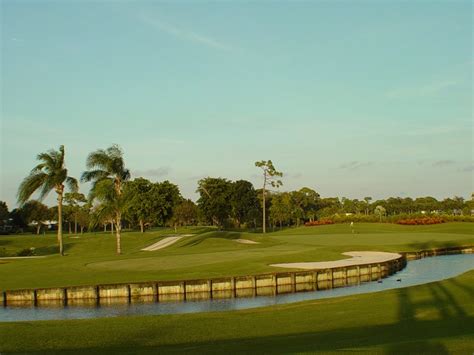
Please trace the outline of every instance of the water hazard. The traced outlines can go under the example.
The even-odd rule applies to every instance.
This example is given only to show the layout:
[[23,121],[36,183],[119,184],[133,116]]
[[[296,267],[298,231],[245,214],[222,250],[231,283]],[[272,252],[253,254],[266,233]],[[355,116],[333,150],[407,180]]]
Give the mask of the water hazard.
[[0,309],[0,322],[18,321],[76,319],[141,315],[150,315],[207,312],[237,310],[290,303],[309,300],[329,298],[374,292],[423,284],[453,277],[470,270],[474,270],[474,254],[459,254],[426,258],[409,262],[403,270],[378,282],[374,281],[351,286],[314,291],[314,284],[298,284],[296,290],[289,287],[280,287],[276,290],[270,287],[253,290],[243,290],[233,298],[213,299],[201,299],[198,293],[192,300],[188,297],[186,301],[174,298],[167,300],[160,299],[160,303],[151,297],[127,303],[124,299],[103,301],[99,304],[94,301],[89,302],[69,303],[66,307],[60,303],[45,304],[40,307],[26,307],[22,305],[18,307],[11,305]]

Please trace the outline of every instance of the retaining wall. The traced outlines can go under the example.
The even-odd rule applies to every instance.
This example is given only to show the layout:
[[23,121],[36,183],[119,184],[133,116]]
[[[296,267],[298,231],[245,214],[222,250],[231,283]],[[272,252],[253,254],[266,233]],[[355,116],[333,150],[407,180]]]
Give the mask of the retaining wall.
[[318,290],[347,286],[381,279],[389,276],[403,269],[406,265],[407,261],[430,256],[463,253],[473,253],[474,246],[461,248],[449,248],[402,253],[399,258],[385,262],[324,269],[289,272],[281,272],[268,274],[209,279],[177,281],[164,281],[88,286],[74,286],[62,288],[52,288],[13,290],[0,292],[0,304],[6,305],[13,304],[45,304],[49,302],[63,304],[103,304],[150,301],[172,301],[217,298],[250,297],[261,295],[273,295],[281,293]]

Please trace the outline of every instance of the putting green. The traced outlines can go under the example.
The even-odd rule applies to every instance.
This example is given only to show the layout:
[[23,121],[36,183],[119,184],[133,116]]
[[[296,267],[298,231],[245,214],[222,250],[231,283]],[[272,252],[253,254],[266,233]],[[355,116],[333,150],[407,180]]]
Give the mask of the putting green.
[[[349,225],[339,225],[293,228],[264,235],[244,232],[220,232],[210,228],[188,228],[177,231],[181,234],[196,234],[182,239],[164,249],[153,251],[141,251],[145,247],[158,242],[175,231],[168,229],[147,232],[143,234],[135,232],[124,233],[122,239],[123,255],[115,255],[115,237],[109,233],[85,234],[76,239],[65,236],[66,257],[56,256],[56,239],[54,235],[39,236],[25,235],[0,237],[0,247],[12,252],[35,246],[38,255],[50,255],[46,258],[10,260],[0,266],[1,289],[33,288],[156,280],[170,280],[235,276],[276,271],[270,264],[282,263],[328,261],[346,258],[341,253],[351,251],[384,251],[389,252],[408,251],[474,244],[473,223],[448,223],[443,225],[421,226],[403,226],[388,224],[359,224],[355,226],[356,233],[352,234]],[[255,241],[260,244],[248,244],[236,243],[237,238]]]

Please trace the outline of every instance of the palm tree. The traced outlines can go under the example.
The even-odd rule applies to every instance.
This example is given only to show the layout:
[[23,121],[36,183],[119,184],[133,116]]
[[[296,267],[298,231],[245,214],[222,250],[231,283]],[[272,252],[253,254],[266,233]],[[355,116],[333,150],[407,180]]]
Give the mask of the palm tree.
[[62,204],[65,185],[72,191],[78,191],[78,184],[76,179],[67,175],[67,170],[64,161],[65,153],[63,145],[60,145],[59,151],[53,150],[38,155],[36,159],[41,162],[32,169],[30,173],[22,182],[19,187],[17,196],[19,205],[24,205],[35,191],[40,190],[39,200],[42,200],[54,189],[57,194],[58,208],[58,231],[57,235],[60,255],[64,255],[62,236]]
[[84,172],[81,177],[81,181],[93,183],[90,194],[90,201],[99,200],[103,208],[98,211],[99,215],[113,213],[116,232],[117,254],[121,254],[121,226],[122,212],[124,208],[123,187],[123,183],[130,179],[130,172],[124,165],[122,150],[117,145],[113,145],[105,150],[100,149],[90,153],[85,164],[89,170]]

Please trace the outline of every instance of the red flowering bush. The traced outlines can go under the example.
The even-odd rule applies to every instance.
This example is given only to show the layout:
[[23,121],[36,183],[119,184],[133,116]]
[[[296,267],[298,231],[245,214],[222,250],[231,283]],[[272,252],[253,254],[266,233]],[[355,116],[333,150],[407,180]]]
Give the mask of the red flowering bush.
[[397,224],[406,225],[429,225],[436,224],[445,223],[445,220],[441,217],[420,217],[422,218],[417,218],[403,219],[396,222]]
[[334,224],[334,221],[333,221],[329,219],[323,219],[319,220],[310,222],[306,222],[305,225],[306,226],[314,226],[327,225]]

